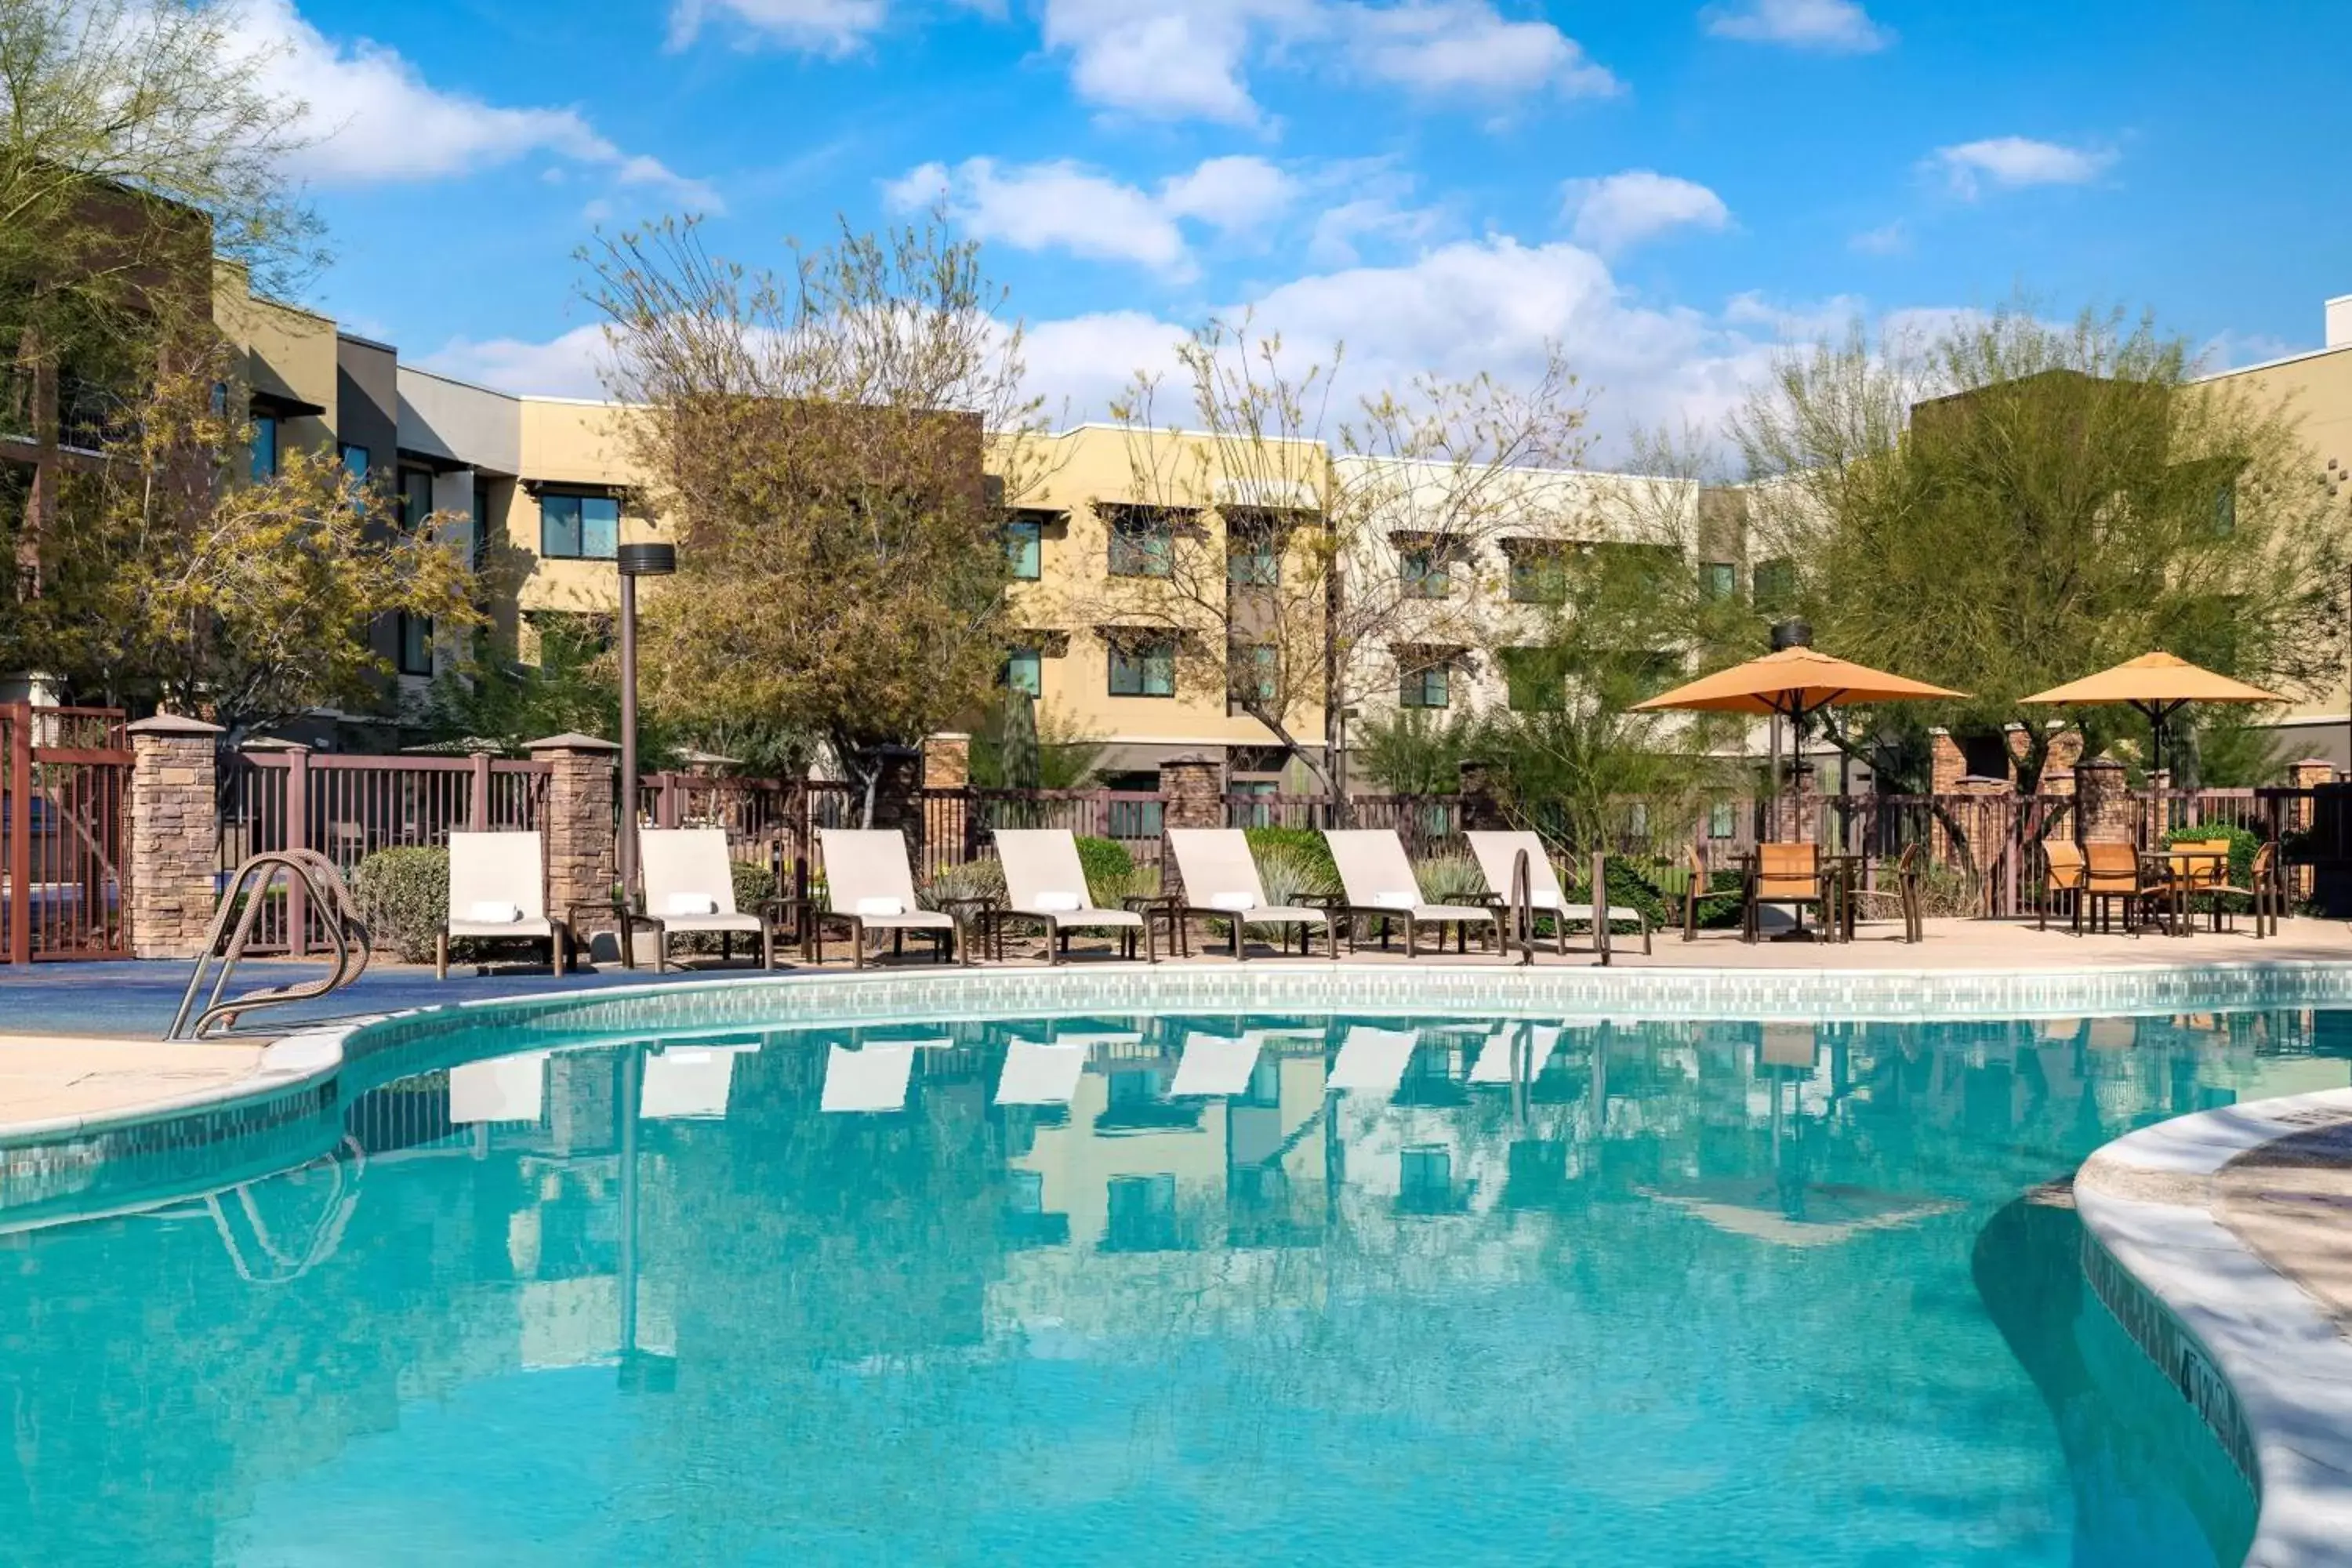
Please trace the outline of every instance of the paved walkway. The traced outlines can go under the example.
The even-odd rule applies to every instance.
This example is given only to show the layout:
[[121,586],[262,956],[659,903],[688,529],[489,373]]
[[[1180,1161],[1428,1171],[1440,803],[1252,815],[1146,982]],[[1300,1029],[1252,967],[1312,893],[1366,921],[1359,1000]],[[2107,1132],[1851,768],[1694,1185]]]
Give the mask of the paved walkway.
[[2232,1161],[2218,1177],[2215,1215],[2273,1270],[2296,1282],[2333,1321],[2340,1332],[2352,1337],[2352,1110],[2344,1119],[2269,1142]]

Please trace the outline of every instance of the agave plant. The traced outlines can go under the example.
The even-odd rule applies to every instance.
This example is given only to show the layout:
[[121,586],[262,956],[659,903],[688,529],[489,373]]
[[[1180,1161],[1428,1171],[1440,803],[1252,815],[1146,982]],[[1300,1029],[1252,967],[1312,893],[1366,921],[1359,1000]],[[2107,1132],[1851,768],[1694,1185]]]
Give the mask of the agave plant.
[[1001,863],[993,858],[982,858],[939,867],[920,886],[918,896],[925,908],[937,909],[949,900],[987,897],[1002,898],[1005,889]]
[[1485,903],[1489,895],[1485,875],[1473,858],[1465,855],[1449,854],[1432,857],[1420,862],[1414,868],[1423,898],[1434,904],[1475,905]]
[[1103,873],[1097,879],[1098,885],[1093,889],[1097,901],[1103,907],[1118,909],[1125,899],[1157,897],[1161,889],[1161,872],[1156,865],[1137,865],[1122,869],[1116,869]]
[[1259,847],[1255,858],[1259,879],[1269,906],[1297,906],[1305,899],[1334,892],[1325,868],[1313,858],[1292,846],[1276,843]]

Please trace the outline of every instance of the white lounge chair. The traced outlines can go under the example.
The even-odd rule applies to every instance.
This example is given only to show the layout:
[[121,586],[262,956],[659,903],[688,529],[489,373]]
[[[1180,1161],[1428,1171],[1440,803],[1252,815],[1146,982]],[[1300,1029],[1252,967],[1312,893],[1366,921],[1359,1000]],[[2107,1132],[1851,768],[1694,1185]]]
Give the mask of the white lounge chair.
[[941,962],[953,955],[969,964],[969,950],[958,921],[948,913],[919,908],[905,838],[897,829],[819,829],[828,908],[824,918],[812,921],[815,962],[823,963],[823,919],[843,921],[850,927],[855,967],[864,967],[867,931],[916,931],[929,934],[938,943]]
[[1328,830],[1325,835],[1341,880],[1349,914],[1400,919],[1404,922],[1408,957],[1418,956],[1417,932],[1421,925],[1439,926],[1442,953],[1444,927],[1453,926],[1466,945],[1466,932],[1472,925],[1484,925],[1490,932],[1499,929],[1493,909],[1425,903],[1401,840],[1392,829]]
[[446,979],[450,942],[455,938],[543,941],[549,943],[551,970],[560,976],[565,973],[572,937],[564,922],[547,914],[541,835],[535,832],[452,832],[448,836],[449,879],[447,917],[436,942],[436,977]]
[[[1533,830],[1466,832],[1472,853],[1496,900],[1507,908],[1513,897],[1517,858],[1524,852],[1528,860],[1531,910],[1537,915],[1551,915],[1554,924],[1556,952],[1566,952],[1568,927],[1575,922],[1593,926],[1595,914],[1589,900],[1581,904],[1570,902],[1562,889],[1541,837]],[[1611,904],[1606,912],[1611,924],[1631,922],[1638,925],[1645,955],[1653,950],[1650,923],[1638,909]],[[1532,929],[1524,935],[1532,942]]]
[[1269,905],[1245,834],[1240,829],[1170,828],[1165,835],[1167,848],[1174,859],[1184,900],[1176,911],[1180,919],[1197,915],[1228,919],[1233,924],[1233,954],[1237,962],[1245,957],[1244,928],[1251,924],[1301,928],[1302,952],[1311,926],[1323,927],[1328,956],[1337,960],[1337,928],[1328,910],[1301,907]]
[[1149,962],[1157,963],[1156,943],[1145,920],[1134,911],[1094,907],[1073,835],[1067,829],[996,829],[993,836],[1006,886],[1006,900],[997,920],[1007,916],[1037,921],[1046,926],[1048,963],[1060,963],[1065,959],[1063,935],[1073,929],[1110,928],[1121,930],[1124,957],[1133,958],[1137,933],[1143,935]]
[[656,972],[667,970],[667,937],[679,933],[717,932],[722,937],[721,959],[731,957],[732,936],[741,932],[758,937],[761,968],[773,968],[773,934],[767,916],[738,911],[725,831],[718,828],[641,829],[638,844],[646,898],[645,913],[637,920],[654,928]]
[[758,1051],[757,1044],[735,1045],[677,1041],[646,1056],[642,1063],[638,1112],[639,1120],[723,1119],[727,1113],[736,1058]]

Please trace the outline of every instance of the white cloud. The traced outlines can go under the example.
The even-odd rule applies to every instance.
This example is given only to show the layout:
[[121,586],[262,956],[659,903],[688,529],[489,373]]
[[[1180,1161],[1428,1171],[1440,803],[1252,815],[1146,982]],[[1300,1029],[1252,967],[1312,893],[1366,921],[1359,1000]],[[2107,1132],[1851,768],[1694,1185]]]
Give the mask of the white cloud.
[[1907,253],[1910,247],[1910,237],[1905,225],[1899,219],[1856,234],[1849,239],[1849,247],[1860,254],[1874,256],[1895,256]]
[[1702,15],[1708,33],[1724,37],[1833,52],[1863,53],[1884,49],[1895,41],[1893,31],[1873,21],[1858,0],[1748,0],[1748,4],[1710,5]]
[[853,52],[883,26],[887,17],[887,0],[676,0],[671,12],[668,44],[675,50],[694,43],[707,19],[716,16],[729,20],[741,37],[836,58]]
[[609,170],[620,184],[656,188],[684,205],[719,211],[719,196],[709,185],[678,175],[650,156],[628,153],[598,132],[575,109],[497,107],[467,95],[436,89],[398,52],[363,38],[343,46],[331,41],[297,13],[290,0],[239,0],[233,25],[239,47],[259,58],[268,88],[307,105],[298,132],[306,143],[289,159],[291,172],[326,185],[362,184],[456,177],[538,153]]
[[1580,46],[1548,21],[1504,19],[1488,0],[1413,0],[1408,4],[1381,7],[1355,4],[1335,8],[1336,23],[1348,39],[1348,52],[1360,70],[1376,79],[1428,94],[1529,94],[1550,86],[1570,96],[1607,96],[1622,86],[1610,71],[1588,59]]
[[456,337],[415,362],[425,369],[517,395],[598,398],[605,395],[598,368],[605,360],[606,347],[603,328],[592,324],[574,328],[548,342],[536,342],[507,338],[479,341]]
[[1109,110],[1156,119],[1196,119],[1247,127],[1262,127],[1265,117],[1246,81],[1251,68],[1270,58],[1305,69],[1343,68],[1366,79],[1423,95],[1463,97],[1485,102],[1549,89],[1571,95],[1617,91],[1617,79],[1587,58],[1580,46],[1548,21],[1506,19],[1490,0],[1414,0],[1375,4],[1361,0],[1043,0],[1045,47],[1071,57],[1073,86],[1081,99]]
[[2019,136],[2004,136],[1939,148],[1927,162],[1930,167],[1944,174],[1956,195],[1973,199],[1986,183],[2000,189],[2051,184],[2080,184],[2094,180],[2115,163],[2116,155],[2113,151],[2073,147]]
[[1597,179],[1571,180],[1564,187],[1567,210],[1572,216],[1574,239],[1605,254],[1612,254],[1677,227],[1694,227],[1718,232],[1730,225],[1730,211],[1713,191],[1694,182],[1645,170],[1632,170]]
[[1171,176],[1154,194],[1067,161],[1005,166],[985,157],[969,159],[952,168],[936,163],[921,165],[882,187],[886,201],[899,211],[917,209],[943,199],[950,216],[974,237],[1026,250],[1059,249],[1087,258],[1135,262],[1179,281],[1191,278],[1195,269],[1190,245],[1179,219],[1190,219],[1227,233],[1251,230],[1283,214],[1296,199],[1297,182],[1266,160],[1244,155],[1209,159],[1186,174]]

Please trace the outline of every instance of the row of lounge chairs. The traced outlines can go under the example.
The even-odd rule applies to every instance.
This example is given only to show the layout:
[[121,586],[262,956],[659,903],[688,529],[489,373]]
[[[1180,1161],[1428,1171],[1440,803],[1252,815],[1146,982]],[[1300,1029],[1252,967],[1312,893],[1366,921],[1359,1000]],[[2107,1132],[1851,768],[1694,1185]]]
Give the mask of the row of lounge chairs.
[[[1125,956],[1160,957],[1151,917],[1158,916],[1180,946],[1186,921],[1203,918],[1226,922],[1235,959],[1245,957],[1244,930],[1276,928],[1286,951],[1295,931],[1302,952],[1319,931],[1327,955],[1336,960],[1340,925],[1376,921],[1385,947],[1391,925],[1402,925],[1407,956],[1421,954],[1423,931],[1454,931],[1456,951],[1466,951],[1471,931],[1501,946],[1515,899],[1552,925],[1555,945],[1564,952],[1570,926],[1596,924],[1592,905],[1574,902],[1561,887],[1539,837],[1529,832],[1473,832],[1466,837],[1489,889],[1483,903],[1437,904],[1423,898],[1401,839],[1391,829],[1334,830],[1325,834],[1342,890],[1314,904],[1272,904],[1243,831],[1236,829],[1169,829],[1165,841],[1181,891],[1143,901],[1144,908],[1102,908],[1093,900],[1073,835],[1063,829],[1001,829],[992,834],[1006,890],[985,910],[983,931],[999,956],[1007,922],[1042,927],[1050,962],[1061,962],[1073,931],[1116,931]],[[553,970],[562,974],[582,912],[619,921],[625,944],[641,927],[653,933],[656,967],[667,967],[673,936],[715,932],[727,952],[736,935],[757,939],[763,965],[773,964],[775,905],[755,911],[738,909],[725,837],[718,829],[643,829],[638,838],[646,899],[643,911],[613,910],[602,904],[554,912],[546,906],[542,842],[535,832],[451,834],[448,919],[436,945],[436,970],[446,977],[452,939],[546,941]],[[824,928],[845,929],[856,962],[862,964],[873,936],[929,938],[940,961],[974,956],[955,910],[924,907],[915,885],[906,839],[895,829],[820,829],[824,871],[824,907],[802,910],[814,960],[823,963]],[[1639,927],[1645,952],[1651,943],[1647,920],[1632,907],[1608,906],[1600,918]]]

